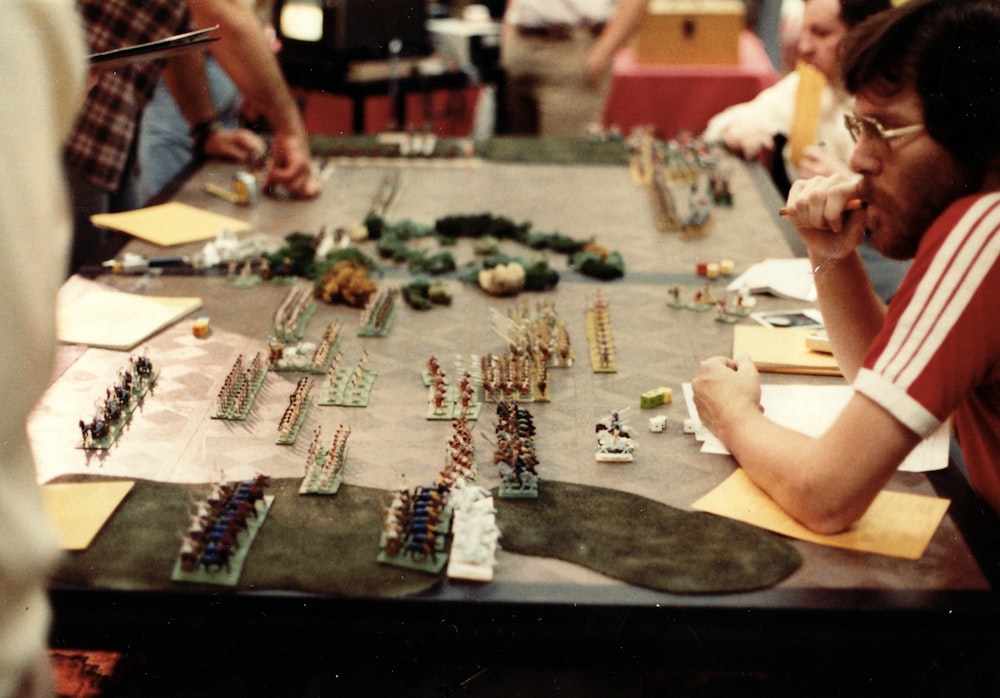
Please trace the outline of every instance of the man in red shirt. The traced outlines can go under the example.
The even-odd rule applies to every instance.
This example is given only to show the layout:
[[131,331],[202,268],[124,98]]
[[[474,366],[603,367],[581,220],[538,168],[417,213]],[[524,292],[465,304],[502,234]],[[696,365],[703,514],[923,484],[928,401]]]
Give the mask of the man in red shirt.
[[[789,216],[806,243],[815,272],[819,303],[839,365],[855,388],[854,396],[827,432],[815,439],[777,426],[761,413],[759,379],[749,357],[707,359],[693,382],[695,401],[703,421],[728,447],[749,477],[801,523],[821,533],[840,532],[860,517],[908,453],[943,422],[952,417],[973,488],[1000,513],[1000,324],[995,320],[1000,287],[1000,79],[1000,4],[992,0],[912,0],[892,11],[877,15],[856,28],[843,44],[844,83],[856,102],[845,123],[857,143],[850,162],[853,173],[798,181],[788,197]],[[913,266],[887,309],[874,294],[855,249],[866,235],[877,250],[896,259],[914,258]],[[866,206],[852,212],[847,202],[859,198]]]

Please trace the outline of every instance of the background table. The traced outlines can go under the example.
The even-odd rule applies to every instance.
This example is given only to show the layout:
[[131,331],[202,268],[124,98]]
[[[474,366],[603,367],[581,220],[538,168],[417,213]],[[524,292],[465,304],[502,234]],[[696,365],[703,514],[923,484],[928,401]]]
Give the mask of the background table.
[[429,131],[441,136],[463,136],[470,133],[479,87],[472,84],[467,73],[440,60],[407,58],[399,60],[397,77],[393,79],[389,60],[353,62],[342,78],[311,77],[308,83],[291,83],[300,88],[303,105],[303,116],[310,134],[353,134],[378,133],[387,129]]
[[[983,659],[997,648],[996,539],[982,528],[979,511],[953,471],[937,475],[897,474],[889,487],[920,493],[946,492],[956,500],[922,560],[913,562],[799,543],[803,566],[775,588],[758,592],[707,596],[667,594],[629,586],[572,564],[500,552],[495,582],[485,585],[446,582],[420,597],[386,600],[305,595],[280,589],[205,592],[174,585],[155,593],[121,584],[54,588],[57,645],[212,648],[221,627],[228,637],[250,637],[261,652],[288,650],[299,656],[398,656],[425,666],[437,657],[518,663],[569,661],[585,666],[711,667],[744,671],[768,666],[812,672],[831,661],[910,672],[953,662],[991,672]],[[731,457],[702,455],[692,437],[683,433],[680,388],[705,356],[730,353],[732,329],[704,314],[667,309],[667,287],[678,283],[691,293],[705,281],[694,273],[698,262],[728,257],[740,271],[763,257],[789,255],[791,248],[765,173],[731,162],[736,206],[715,209],[713,230],[704,238],[687,241],[656,229],[645,193],[623,167],[527,165],[485,162],[405,168],[399,197],[387,217],[429,223],[444,215],[487,212],[533,222],[534,229],[593,239],[624,254],[626,277],[614,283],[599,283],[580,276],[551,256],[562,277],[556,291],[526,298],[552,300],[568,327],[578,359],[575,367],[552,375],[552,403],[529,406],[536,418],[540,478],[613,487],[685,509],[734,471]],[[454,305],[421,313],[403,306],[388,338],[348,338],[344,351],[347,362],[364,347],[380,371],[368,409],[352,411],[312,409],[294,450],[272,445],[276,418],[295,378],[276,378],[254,424],[237,427],[248,469],[288,477],[301,472],[302,454],[317,421],[331,435],[337,421],[349,420],[353,430],[346,481],[390,490],[404,471],[413,484],[438,472],[449,425],[425,421],[426,393],[418,373],[430,354],[441,356],[447,371],[452,354],[503,352],[503,342],[490,329],[489,310],[508,311],[518,299],[491,297],[453,281]],[[164,295],[202,295],[215,332],[197,351],[178,351],[170,331],[146,343],[167,379],[106,459],[90,464],[57,433],[35,438],[42,459],[62,458],[84,473],[136,476],[166,449],[183,449],[211,477],[220,463],[231,478],[243,475],[225,443],[199,437],[198,405],[211,400],[230,366],[233,336],[243,347],[265,347],[271,316],[288,287],[270,285],[242,291],[222,277],[107,277],[117,287]],[[228,183],[233,168],[213,163],[191,177],[174,199],[245,220],[254,235],[278,241],[287,233],[361,221],[387,166],[341,165],[332,170],[320,199],[308,203],[268,199],[251,208],[233,206],[203,193],[205,182]],[[641,442],[634,464],[610,467],[593,462],[593,424],[608,411],[629,406]],[[620,372],[594,375],[587,362],[583,311],[599,290],[610,304]],[[662,384],[675,389],[665,434],[647,433],[638,395]],[[318,334],[333,317],[352,327],[358,311],[324,305],[309,326]],[[403,269],[387,268],[384,283],[400,283],[410,277]],[[134,241],[131,252],[163,254],[151,245]],[[454,251],[460,262],[473,259],[465,242]],[[495,486],[497,475],[482,467],[483,485]],[[763,299],[764,308],[790,307],[787,301]],[[487,414],[476,427],[488,432],[493,423]],[[771,383],[804,379],[766,375]],[[505,251],[525,255],[517,245]]]
[[678,130],[689,130],[699,134],[706,127],[710,118],[727,107],[750,100],[762,90],[777,82],[779,77],[769,59],[759,38],[745,30],[739,38],[739,64],[731,66],[666,65],[644,65],[637,62],[634,49],[623,49],[616,55],[613,66],[613,76],[602,119],[605,128],[618,127],[624,134],[637,127],[652,126],[663,138],[672,138]]

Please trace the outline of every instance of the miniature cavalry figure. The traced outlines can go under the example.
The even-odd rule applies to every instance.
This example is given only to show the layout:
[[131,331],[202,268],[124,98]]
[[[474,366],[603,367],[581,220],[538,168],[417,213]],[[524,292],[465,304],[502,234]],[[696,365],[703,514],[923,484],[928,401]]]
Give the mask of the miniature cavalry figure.
[[191,573],[203,568],[208,572],[216,572],[222,569],[231,570],[230,560],[233,550],[240,547],[240,535],[249,532],[249,519],[258,517],[258,503],[264,499],[264,489],[270,484],[270,477],[259,474],[255,479],[242,481],[234,485],[217,483],[206,498],[197,504],[195,513],[190,518],[188,529],[182,541],[179,556],[179,564],[182,572]]
[[146,391],[151,390],[155,377],[151,361],[144,355],[137,357],[130,357],[127,366],[118,371],[116,381],[106,389],[104,397],[98,400],[99,411],[88,421],[81,419],[78,423],[81,433],[82,447],[86,449],[103,448],[111,445],[104,441],[113,441],[130,418],[134,407],[140,403]]
[[631,434],[631,430],[621,419],[619,412],[613,412],[598,422],[595,429],[597,433],[597,451],[594,458],[601,462],[627,462],[632,460],[632,454],[637,445]]
[[500,497],[537,497],[537,471],[538,459],[534,449],[534,439],[535,429],[531,415],[528,411],[520,408],[513,402],[500,402],[497,406],[498,421],[495,430],[497,438],[497,446],[493,461],[499,466],[501,480]]

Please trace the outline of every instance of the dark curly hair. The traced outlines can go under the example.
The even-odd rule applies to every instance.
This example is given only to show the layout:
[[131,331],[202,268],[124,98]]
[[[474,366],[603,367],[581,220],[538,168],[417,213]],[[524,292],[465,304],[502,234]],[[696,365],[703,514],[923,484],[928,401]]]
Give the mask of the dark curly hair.
[[851,29],[872,15],[892,8],[892,4],[890,0],[840,0],[841,11],[840,14],[841,20]]
[[1000,154],[1000,0],[910,0],[893,10],[875,15],[853,29],[839,46],[844,86],[853,95],[867,89],[883,96],[891,96],[912,87],[921,99],[928,134],[961,161],[984,167]]

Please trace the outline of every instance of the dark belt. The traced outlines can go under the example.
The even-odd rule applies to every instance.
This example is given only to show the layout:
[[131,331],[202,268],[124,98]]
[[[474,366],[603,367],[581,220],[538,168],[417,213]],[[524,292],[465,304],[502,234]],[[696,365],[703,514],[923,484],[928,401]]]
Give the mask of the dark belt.
[[525,37],[536,38],[553,41],[564,41],[572,38],[574,31],[578,29],[584,29],[590,33],[594,38],[602,33],[605,23],[598,23],[596,24],[577,25],[563,24],[555,24],[535,26],[517,26],[516,29],[519,35]]

